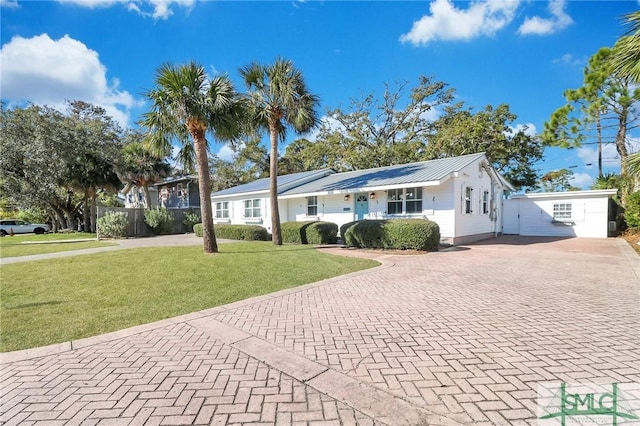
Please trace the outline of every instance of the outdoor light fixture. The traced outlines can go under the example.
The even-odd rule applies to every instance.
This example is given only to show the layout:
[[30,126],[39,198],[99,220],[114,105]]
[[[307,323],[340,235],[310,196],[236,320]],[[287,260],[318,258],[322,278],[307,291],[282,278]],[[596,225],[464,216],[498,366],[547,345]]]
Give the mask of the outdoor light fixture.
[[371,192],[369,196],[370,196],[370,199],[375,199],[376,194],[374,193],[376,192]]
[[350,199],[350,195],[348,194],[347,193],[344,197],[344,201],[349,201]]

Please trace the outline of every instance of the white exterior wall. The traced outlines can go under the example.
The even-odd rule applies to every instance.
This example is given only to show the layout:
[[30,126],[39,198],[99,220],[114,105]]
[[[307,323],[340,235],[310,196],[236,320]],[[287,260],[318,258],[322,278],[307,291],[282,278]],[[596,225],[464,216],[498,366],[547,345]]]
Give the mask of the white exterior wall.
[[[593,238],[606,238],[608,234],[608,195],[584,195],[567,192],[561,196],[556,193],[554,195],[536,194],[534,198],[521,197],[506,201],[510,203],[518,203],[519,218],[517,224],[519,235],[528,236],[588,237]],[[554,221],[554,204],[571,204],[571,219],[566,221]]]
[[[455,210],[455,229],[454,234],[457,239],[467,236],[496,234],[502,232],[502,199],[503,189],[501,185],[493,181],[488,172],[480,168],[478,162],[468,166],[458,174],[452,183],[453,187]],[[466,203],[465,196],[467,187],[472,188],[471,207],[471,213],[466,213]],[[485,191],[489,192],[489,213],[483,213],[482,198]]]

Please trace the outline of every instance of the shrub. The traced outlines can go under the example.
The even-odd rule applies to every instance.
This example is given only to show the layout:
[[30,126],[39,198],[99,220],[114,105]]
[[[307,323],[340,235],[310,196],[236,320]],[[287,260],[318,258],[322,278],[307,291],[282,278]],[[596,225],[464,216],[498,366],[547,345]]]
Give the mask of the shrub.
[[[269,235],[266,229],[257,225],[241,225],[219,224],[214,226],[215,236],[218,238],[237,240],[258,241],[265,241],[269,240]],[[201,223],[193,225],[194,232],[196,236],[201,237],[203,236],[203,227]]]
[[353,221],[344,224],[341,226],[340,227],[340,235],[344,242],[345,235],[348,229],[357,223],[359,222],[357,221]]
[[397,219],[395,220],[367,220],[345,224],[340,228],[344,230],[343,241],[348,246],[363,248],[396,249],[407,249],[429,251],[437,251],[440,240],[439,226],[434,222],[421,219]]
[[97,226],[99,234],[102,237],[120,238],[126,236],[126,231],[128,224],[128,215],[124,212],[110,212],[97,220]]
[[163,208],[159,208],[157,209],[150,209],[146,210],[144,216],[146,224],[157,234],[166,234],[171,232],[173,228],[173,224],[174,220],[173,216],[169,213],[167,209]]
[[626,225],[631,228],[635,228],[640,227],[640,190],[627,196],[625,209],[624,213]]
[[193,230],[193,226],[196,224],[201,223],[201,218],[199,213],[195,212],[185,212],[183,216],[183,223],[187,228],[188,232]]
[[337,239],[338,226],[332,222],[314,221],[308,222],[286,222],[281,224],[282,237],[284,243],[309,244],[334,244]]

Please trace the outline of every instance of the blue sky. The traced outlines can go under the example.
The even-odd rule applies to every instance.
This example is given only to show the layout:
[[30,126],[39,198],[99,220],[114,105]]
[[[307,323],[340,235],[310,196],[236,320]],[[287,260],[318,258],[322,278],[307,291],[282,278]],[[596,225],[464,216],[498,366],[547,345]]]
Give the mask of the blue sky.
[[[432,76],[456,89],[457,98],[476,110],[506,102],[518,117],[516,125],[528,125],[530,132],[539,132],[553,111],[563,104],[563,90],[580,87],[585,63],[600,47],[611,46],[625,31],[620,17],[639,8],[640,1],[481,0],[455,3],[449,0],[406,1],[304,1],[84,0],[36,1],[0,0],[0,97],[11,106],[29,102],[61,107],[66,99],[80,99],[101,105],[124,126],[133,126],[147,107],[142,94],[153,86],[154,70],[163,62],[183,63],[194,59],[212,72],[227,73],[242,91],[237,69],[253,61],[269,63],[279,56],[289,59],[303,72],[311,90],[320,96],[322,115],[330,108],[347,107],[350,99],[369,93],[381,94],[385,83],[407,80],[412,88],[420,75]],[[572,150],[547,149],[544,161],[536,166],[543,173],[570,165],[575,174],[574,185],[587,189],[598,172],[595,145]],[[607,145],[603,154],[605,171],[620,171],[614,145]],[[214,142],[211,150],[225,157],[229,150]],[[288,143],[297,137],[291,132]]]

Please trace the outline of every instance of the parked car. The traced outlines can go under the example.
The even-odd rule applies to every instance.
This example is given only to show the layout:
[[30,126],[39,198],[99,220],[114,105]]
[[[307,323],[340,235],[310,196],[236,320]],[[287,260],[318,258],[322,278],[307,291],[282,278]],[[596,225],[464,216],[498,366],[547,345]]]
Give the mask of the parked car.
[[8,219],[4,220],[0,220],[0,236],[5,236],[11,234],[24,234],[28,233],[43,234],[50,231],[50,227],[46,224],[33,224],[22,220],[14,219]]

